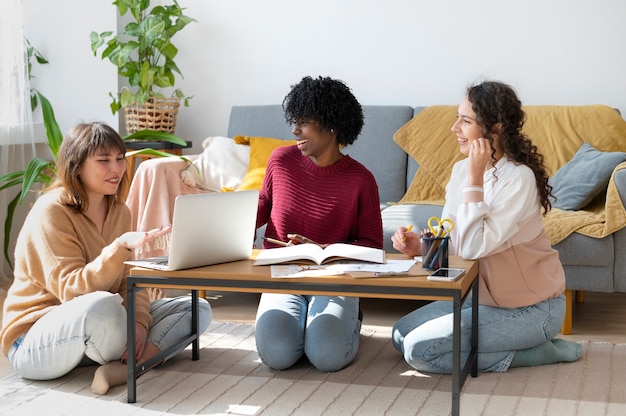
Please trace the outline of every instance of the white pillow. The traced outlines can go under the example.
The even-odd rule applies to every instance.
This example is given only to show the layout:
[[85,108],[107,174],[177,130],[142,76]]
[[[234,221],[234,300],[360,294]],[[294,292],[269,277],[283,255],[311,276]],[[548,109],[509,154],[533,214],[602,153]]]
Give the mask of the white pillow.
[[225,190],[236,190],[241,184],[247,172],[250,158],[250,146],[243,145],[235,143],[231,138],[220,136],[206,138],[202,143],[204,150],[196,160],[181,173],[181,177],[184,183],[190,186],[196,187],[211,191],[218,192]]

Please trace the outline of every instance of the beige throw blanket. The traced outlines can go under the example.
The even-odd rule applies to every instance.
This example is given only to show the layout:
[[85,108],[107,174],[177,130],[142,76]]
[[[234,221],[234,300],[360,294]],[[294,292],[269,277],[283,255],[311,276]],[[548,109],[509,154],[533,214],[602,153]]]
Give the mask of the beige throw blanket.
[[[614,109],[601,105],[581,106],[524,106],[528,118],[523,129],[544,156],[544,162],[551,176],[572,157],[585,141],[601,151],[626,151],[626,123]],[[454,163],[464,157],[459,152],[456,138],[450,129],[456,118],[457,106],[431,106],[422,111],[395,133],[394,139],[398,145],[419,163],[420,167],[406,193],[399,202],[403,204],[418,203],[443,204],[445,197],[445,188]],[[626,226],[626,212],[612,177],[605,197],[599,198],[580,211],[571,212],[554,209],[544,219],[544,225],[552,244],[556,244],[574,232],[598,238],[604,237]],[[623,169],[626,164],[621,164],[615,170]]]

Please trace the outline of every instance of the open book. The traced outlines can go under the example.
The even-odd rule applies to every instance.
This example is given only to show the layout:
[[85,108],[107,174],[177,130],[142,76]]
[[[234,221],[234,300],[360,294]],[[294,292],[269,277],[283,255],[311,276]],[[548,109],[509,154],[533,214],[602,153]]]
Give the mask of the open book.
[[340,243],[336,243],[323,248],[315,244],[301,244],[277,248],[265,249],[260,252],[257,257],[254,265],[268,265],[289,262],[300,261],[298,262],[307,261],[317,264],[323,264],[338,260],[349,259],[377,263],[386,263],[386,258],[384,250],[369,247]]

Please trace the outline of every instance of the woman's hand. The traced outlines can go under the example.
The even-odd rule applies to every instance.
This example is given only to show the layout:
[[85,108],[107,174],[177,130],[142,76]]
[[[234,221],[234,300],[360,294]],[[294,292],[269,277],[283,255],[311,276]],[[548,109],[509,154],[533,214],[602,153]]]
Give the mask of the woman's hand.
[[490,160],[492,160],[492,147],[490,141],[484,138],[477,138],[471,143],[469,151],[467,168],[468,178],[468,186],[483,186],[483,179],[484,173]]
[[[135,332],[136,336],[135,344],[136,346],[136,354],[135,358],[138,363],[140,359],[143,356],[146,345],[147,335],[147,328],[138,322],[136,322],[136,328]],[[126,350],[121,357],[121,361],[126,364],[128,357],[128,350]]]
[[421,254],[421,246],[420,237],[417,233],[411,232],[405,227],[399,227],[397,231],[392,235],[391,240],[392,240],[394,249],[404,254],[411,256],[416,256]]
[[145,244],[150,242],[163,235],[170,233],[172,229],[171,224],[165,227],[161,226],[146,232],[127,232],[120,236],[117,240],[119,244],[128,249],[132,249],[140,247]]
[[287,238],[289,239],[288,245],[294,245],[308,243],[317,245],[323,248],[324,248],[329,244],[320,244],[308,238],[298,234],[287,234]]

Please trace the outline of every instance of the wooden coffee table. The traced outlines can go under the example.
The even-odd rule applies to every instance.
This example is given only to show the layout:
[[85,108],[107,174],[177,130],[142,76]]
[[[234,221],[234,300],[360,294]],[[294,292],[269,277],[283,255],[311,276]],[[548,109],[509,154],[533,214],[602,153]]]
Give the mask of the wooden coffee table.
[[[253,266],[253,259],[259,251],[255,251],[251,259],[177,271],[160,271],[137,267],[132,268],[127,279],[128,403],[136,402],[136,379],[148,369],[162,361],[164,357],[176,352],[192,343],[192,360],[199,360],[198,305],[198,290],[256,293],[275,293],[344,296],[375,298],[428,300],[449,300],[453,302],[453,361],[452,384],[452,415],[458,415],[460,410],[460,392],[468,374],[477,377],[478,315],[478,262],[465,260],[453,256],[449,258],[450,267],[465,268],[466,274],[455,282],[431,282],[426,279],[428,271],[422,270],[419,263],[414,266],[408,276],[391,276],[357,279],[345,275],[337,276],[297,278],[271,278],[269,266]],[[149,287],[191,290],[192,304],[192,322],[191,335],[147,361],[137,365],[135,355],[136,292]],[[471,350],[465,363],[461,363],[461,306],[472,292],[472,317]],[[389,253],[388,259],[408,259],[405,255]]]

